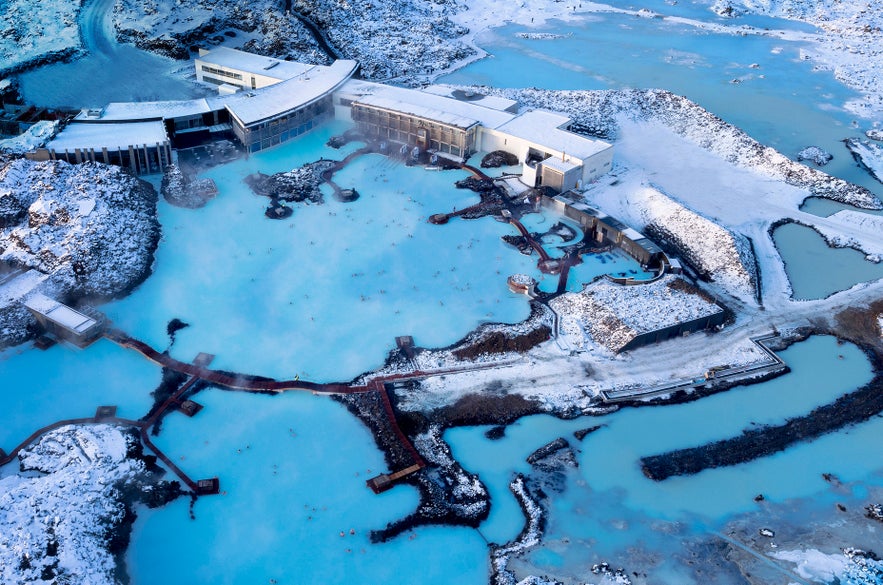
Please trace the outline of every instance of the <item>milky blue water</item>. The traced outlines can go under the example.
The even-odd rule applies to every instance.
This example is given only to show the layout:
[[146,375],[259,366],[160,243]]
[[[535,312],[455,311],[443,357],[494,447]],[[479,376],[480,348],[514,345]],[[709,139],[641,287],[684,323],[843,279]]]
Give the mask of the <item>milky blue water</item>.
[[417,502],[416,489],[402,486],[377,496],[367,488],[364,481],[386,467],[369,431],[343,407],[326,398],[303,393],[271,397],[211,390],[197,395],[205,409],[192,419],[178,413],[170,414],[156,443],[196,477],[221,476],[222,495],[199,499],[195,507],[196,521],[189,519],[187,498],[156,511],[141,510],[127,559],[134,583],[212,583],[237,585],[243,583],[310,583],[381,582],[449,584],[485,582],[488,571],[486,548],[478,533],[469,529],[420,528],[387,544],[373,545],[367,540],[370,529],[380,528],[413,510]]
[[793,289],[793,298],[802,300],[824,298],[834,293],[848,288],[859,282],[864,282],[883,278],[883,263],[873,263],[867,260],[865,254],[850,248],[830,248],[820,234],[811,228],[797,224],[784,224],[773,231],[773,238],[780,255],[785,263],[785,269]]
[[256,169],[268,173],[296,167],[309,160],[343,156],[321,145],[339,128],[332,125],[282,147],[206,173],[219,185],[219,196],[196,212],[160,204],[163,239],[157,257],[155,274],[130,297],[105,308],[117,326],[157,347],[166,347],[166,322],[176,317],[192,325],[179,332],[171,354],[188,361],[201,351],[218,355],[213,367],[282,378],[346,380],[382,364],[397,335],[413,335],[417,344],[429,347],[450,345],[483,321],[518,322],[530,311],[524,297],[507,292],[506,278],[513,273],[535,270],[535,260],[519,255],[499,239],[508,227],[490,218],[436,225],[426,222],[429,215],[473,204],[479,200],[472,191],[455,189],[453,182],[468,175],[461,171],[429,172],[419,167],[409,168],[377,154],[358,158],[335,176],[337,184],[356,187],[361,199],[343,204],[328,196],[325,205],[297,205],[293,217],[282,221],[264,217],[268,199],[255,196],[241,180]]
[[[597,423],[606,426],[578,444],[580,469],[567,477],[565,494],[555,497],[545,544],[527,558],[537,570],[568,570],[584,581],[591,561],[623,559],[627,548],[642,547],[657,558],[683,552],[680,535],[704,535],[736,513],[751,509],[756,492],[777,503],[806,495],[830,506],[820,474],[829,471],[848,481],[879,481],[881,418],[745,465],[654,483],[640,475],[639,457],[734,435],[753,423],[773,423],[804,413],[864,383],[871,376],[867,360],[851,345],[838,346],[831,338],[814,338],[782,353],[794,371],[783,378],[684,405],[625,411],[603,417],[563,422],[546,416],[519,420],[500,442],[487,441],[482,428],[454,429],[445,434],[465,468],[479,472],[494,498],[490,517],[479,530],[424,527],[384,545],[369,545],[366,532],[406,515],[418,502],[414,490],[403,485],[377,497],[363,483],[385,465],[365,427],[332,400],[303,394],[269,397],[210,390],[197,395],[206,408],[193,420],[172,412],[155,441],[193,477],[220,476],[224,495],[199,499],[192,522],[185,499],[157,511],[140,510],[127,560],[133,583],[347,582],[486,583],[488,571],[485,539],[502,542],[518,534],[524,520],[507,486],[514,470],[529,471],[525,456],[551,439]],[[344,127],[331,124],[289,144],[206,173],[219,185],[220,195],[200,211],[159,205],[164,238],[157,255],[156,273],[130,297],[104,307],[117,326],[161,349],[167,347],[166,322],[177,317],[192,325],[179,332],[171,355],[190,361],[200,350],[218,354],[214,367],[270,376],[342,380],[381,364],[396,335],[412,334],[420,346],[448,345],[483,321],[518,321],[528,314],[524,298],[507,292],[505,278],[516,271],[538,276],[535,257],[522,256],[498,239],[514,229],[489,218],[431,226],[426,216],[475,203],[475,194],[451,186],[464,173],[411,170],[379,157],[362,157],[334,178],[339,185],[356,187],[363,196],[356,202],[297,207],[291,219],[276,222],[262,216],[268,200],[252,195],[241,179],[251,172],[281,172],[321,157],[340,158],[358,145],[334,152],[322,145]],[[799,44],[765,37],[720,35],[660,20],[604,14],[570,24],[550,23],[547,30],[571,35],[554,41],[517,39],[522,27],[502,27],[481,41],[494,55],[444,79],[449,82],[557,88],[663,87],[685,95],[790,156],[812,143],[836,154],[826,171],[881,192],[881,187],[856,168],[838,141],[858,134],[841,104],[854,95],[798,58]],[[136,418],[147,412],[160,370],[136,354],[101,341],[84,351],[59,346],[42,353],[18,348],[0,354],[1,447],[9,449],[38,426],[63,418],[91,415],[100,404],[119,404],[121,416]],[[21,82],[26,97],[48,105],[100,105],[112,99],[169,99],[189,96],[191,89],[163,77],[169,65],[143,55],[125,57],[119,69],[98,61],[41,69]],[[567,288],[574,290],[607,268],[635,269],[630,259],[612,254],[575,267]],[[814,281],[835,281],[841,256],[788,263]],[[712,21],[720,20],[691,2],[667,3],[649,0],[640,7]],[[690,578],[673,560],[656,574],[663,583],[690,583]],[[79,83],[113,73],[161,80],[154,83]],[[801,25],[754,17],[734,22],[804,31]],[[833,285],[841,288],[868,276],[863,264],[858,272]],[[794,236],[795,250],[816,246],[807,234]],[[787,262],[791,236],[776,235]]]
[[0,397],[3,407],[0,411],[0,447],[8,452],[37,429],[63,419],[94,417],[98,405],[118,405],[118,417],[138,419],[145,414],[153,402],[149,394],[159,383],[161,378],[159,369],[134,352],[119,347],[108,341],[100,340],[83,351],[64,345],[56,345],[45,351],[31,349],[30,344],[0,352]]
[[848,210],[877,215],[883,215],[883,210],[864,210],[848,205],[836,202],[829,199],[815,197],[811,197],[806,199],[800,207],[802,211],[823,217],[827,217],[841,210]]
[[[883,187],[855,164],[842,139],[861,136],[861,131],[853,126],[854,116],[844,110],[843,104],[857,95],[836,81],[830,72],[815,71],[811,62],[799,60],[802,43],[774,37],[716,33],[664,19],[641,18],[619,14],[575,15],[572,22],[551,21],[537,30],[513,24],[494,29],[477,39],[480,46],[493,55],[441,78],[445,83],[559,89],[663,88],[685,96],[793,159],[804,146],[817,145],[832,153],[835,159],[824,168],[825,172],[867,187],[879,195],[883,193]],[[679,16],[734,26],[746,25],[792,31],[806,31],[809,27],[798,23],[763,17],[721,19],[705,8],[690,2],[679,2],[673,6],[660,0],[652,0],[636,5],[630,2],[610,2],[621,8],[650,8],[664,15]],[[523,39],[515,35],[536,30],[563,35],[553,39]],[[867,120],[859,125],[871,127]]]
[[[564,421],[547,416],[525,417],[508,428],[504,439],[489,442],[483,434],[488,427],[456,428],[445,433],[455,455],[469,471],[478,472],[493,496],[492,514],[480,529],[489,540],[506,541],[520,532],[519,509],[507,486],[515,472],[531,473],[525,458],[538,447],[562,435],[578,450],[579,470],[568,477],[564,495],[551,498],[554,504],[548,530],[549,545],[530,555],[541,571],[559,564],[585,567],[601,560],[625,559],[628,548],[639,544],[657,552],[678,550],[682,545],[666,534],[671,522],[682,522],[691,535],[700,535],[718,527],[734,514],[755,509],[753,498],[758,493],[775,502],[817,494],[827,487],[820,474],[833,472],[846,481],[873,479],[883,463],[871,437],[883,431],[883,421],[878,417],[850,429],[746,464],[705,471],[697,475],[655,482],[644,477],[640,470],[639,458],[731,437],[756,424],[779,424],[790,417],[799,416],[867,382],[871,377],[870,363],[861,351],[851,344],[839,345],[832,337],[816,337],[795,345],[780,354],[792,368],[791,374],[757,385],[736,389],[689,404],[628,410],[605,416]],[[571,435],[573,431],[596,425],[603,426],[580,442]]]

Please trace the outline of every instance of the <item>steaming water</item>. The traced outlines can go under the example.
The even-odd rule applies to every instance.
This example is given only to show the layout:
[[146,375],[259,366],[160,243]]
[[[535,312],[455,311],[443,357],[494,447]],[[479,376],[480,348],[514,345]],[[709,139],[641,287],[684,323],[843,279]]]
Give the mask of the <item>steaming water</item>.
[[850,287],[857,283],[883,278],[883,263],[873,263],[865,259],[865,254],[850,248],[830,248],[820,234],[811,228],[797,224],[786,224],[776,228],[772,235],[780,254],[785,263],[785,269],[791,283],[794,299],[819,299]]
[[[545,544],[527,558],[540,571],[568,571],[585,580],[587,564],[599,559],[626,561],[627,546],[667,559],[682,553],[682,540],[666,533],[675,519],[686,536],[706,534],[737,513],[752,509],[752,496],[760,491],[776,503],[807,495],[830,507],[819,473],[830,472],[861,482],[882,467],[877,446],[883,423],[880,418],[748,464],[654,484],[639,474],[638,457],[730,436],[753,423],[776,422],[804,412],[866,382],[871,368],[855,347],[819,337],[798,345],[782,354],[795,371],[782,378],[685,405],[626,411],[600,418],[562,422],[549,417],[531,417],[514,424],[500,442],[483,439],[483,428],[455,429],[446,435],[459,459],[488,485],[493,497],[492,515],[480,529],[424,528],[384,545],[369,545],[366,532],[403,516],[417,504],[413,489],[401,486],[375,497],[363,482],[385,466],[366,429],[334,401],[303,394],[269,397],[209,390],[196,397],[206,408],[194,419],[170,413],[156,442],[195,477],[219,475],[225,495],[198,500],[191,522],[186,499],[156,511],[140,510],[127,560],[134,583],[344,582],[486,583],[488,566],[484,539],[504,541],[518,534],[524,520],[506,486],[514,470],[528,471],[523,457],[551,439],[594,424],[607,425],[580,443],[580,469],[568,476],[563,494],[555,497]],[[538,276],[535,257],[522,256],[498,240],[513,229],[490,219],[433,226],[424,221],[429,214],[472,204],[476,196],[450,186],[463,173],[412,170],[375,156],[359,159],[335,178],[343,186],[355,186],[363,197],[354,203],[296,207],[294,217],[279,222],[263,218],[267,200],[254,196],[240,180],[250,172],[281,172],[321,157],[339,158],[345,154],[323,148],[326,138],[342,129],[328,125],[288,145],[206,173],[218,183],[220,195],[200,211],[159,205],[164,235],[153,276],[129,298],[103,307],[119,327],[159,348],[167,347],[166,323],[177,316],[192,326],[179,332],[171,354],[189,361],[199,350],[217,354],[216,367],[270,376],[341,380],[381,364],[396,335],[413,334],[419,345],[449,344],[483,321],[517,321],[527,314],[525,299],[507,293],[504,278],[515,271]],[[559,88],[658,86],[682,93],[790,156],[810,143],[836,154],[826,171],[880,191],[880,187],[856,168],[838,140],[858,134],[840,105],[853,94],[797,58],[800,44],[771,38],[720,35],[656,19],[603,15],[548,27],[569,37],[542,41],[515,38],[524,28],[505,26],[483,39],[495,56],[447,77],[448,82]],[[136,354],[101,341],[83,352],[57,346],[46,352],[13,350],[0,354],[4,408],[0,418],[0,446],[11,447],[38,426],[69,417],[91,415],[99,404],[119,404],[120,415],[135,418],[146,413],[160,371]],[[131,99],[101,94],[102,84],[63,83],[86,70],[57,68],[53,76],[22,84],[26,97],[65,85],[93,93],[54,100],[100,105],[109,99]],[[650,1],[653,10],[712,21],[716,18],[686,1],[673,7]],[[658,574],[661,582],[691,582],[673,559]],[[591,279],[601,260],[576,267],[567,288]],[[834,283],[833,271],[791,261],[790,268]],[[750,18],[727,22],[803,30],[801,26],[771,19]],[[141,98],[185,97],[155,84],[141,88]],[[635,266],[615,255],[606,258],[628,272]],[[796,245],[810,246],[812,238],[801,234]]]

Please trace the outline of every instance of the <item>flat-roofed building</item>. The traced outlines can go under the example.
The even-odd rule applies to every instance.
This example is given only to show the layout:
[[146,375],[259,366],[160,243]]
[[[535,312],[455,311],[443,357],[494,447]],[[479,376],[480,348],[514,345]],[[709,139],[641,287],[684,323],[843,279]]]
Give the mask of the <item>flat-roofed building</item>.
[[363,133],[370,137],[399,143],[463,159],[476,152],[504,151],[514,154],[522,165],[521,181],[529,187],[546,186],[560,192],[578,188],[609,172],[612,166],[613,146],[609,143],[570,132],[571,119],[565,115],[541,110],[518,113],[518,104],[514,100],[440,86],[431,86],[422,90],[402,88],[352,79],[334,94],[335,115],[341,119],[352,119]]
[[64,160],[70,163],[99,162],[121,166],[129,169],[136,174],[144,174],[160,172],[173,161],[171,147],[164,123],[160,120],[128,122],[107,122],[75,120],[69,124],[52,140],[46,146],[26,155],[30,160]]
[[39,293],[31,294],[23,303],[29,309],[43,328],[48,332],[60,339],[68,341],[80,347],[84,347],[94,341],[102,333],[103,323],[66,305]]
[[480,127],[479,120],[425,106],[399,101],[382,96],[366,96],[352,104],[352,118],[361,132],[370,137],[418,147],[423,150],[432,150],[457,157],[463,157],[475,151],[477,135]]
[[196,77],[198,81],[220,86],[231,85],[243,89],[260,89],[302,75],[315,66],[307,64],[283,60],[220,46],[211,50],[200,49],[199,56],[195,61]]
[[522,181],[530,187],[548,186],[560,192],[580,187],[598,178],[611,170],[614,149],[610,143],[569,132],[572,119],[562,114],[541,110],[534,110],[518,115],[500,126],[484,129],[482,139],[482,151],[503,150],[515,154],[524,165]]

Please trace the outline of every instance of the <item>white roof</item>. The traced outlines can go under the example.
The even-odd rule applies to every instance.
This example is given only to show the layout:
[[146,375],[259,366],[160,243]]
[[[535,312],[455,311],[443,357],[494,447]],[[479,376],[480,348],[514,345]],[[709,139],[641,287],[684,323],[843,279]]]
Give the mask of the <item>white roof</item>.
[[339,60],[328,66],[310,66],[299,76],[264,88],[241,92],[233,95],[212,98],[208,104],[218,110],[224,106],[245,126],[297,109],[333,91],[350,77],[355,71],[358,62],[350,60]]
[[612,148],[611,144],[604,141],[593,139],[578,135],[560,128],[571,120],[567,116],[542,110],[535,110],[520,114],[504,124],[496,128],[500,132],[508,134],[542,146],[547,150],[553,151],[584,160],[607,149]]
[[152,145],[169,141],[163,121],[119,123],[103,123],[79,122],[73,121],[47,145],[47,149],[61,151],[79,149],[93,149],[97,151],[104,147],[111,149],[125,149],[131,146]]
[[376,95],[369,95],[359,99],[357,103],[381,108],[412,115],[444,124],[465,129],[480,123],[476,119],[462,116],[449,112],[411,103]]
[[562,161],[560,158],[552,156],[542,161],[542,166],[545,168],[550,168],[557,171],[563,175],[569,171],[580,167],[580,165],[565,161]]
[[637,241],[645,238],[646,237],[636,230],[632,228],[628,228],[622,231],[623,235],[633,241]]
[[42,294],[36,293],[28,298],[24,303],[26,307],[45,316],[48,319],[68,329],[77,333],[83,333],[98,323],[97,321],[69,307]]
[[[107,105],[100,116],[99,120],[114,120],[119,121],[165,119],[202,114],[212,111],[204,97],[199,99],[145,102],[115,102]],[[81,112],[76,119],[82,119],[85,115]]]
[[400,107],[408,107],[407,113],[422,116],[421,112],[432,115],[423,116],[443,122],[440,115],[445,114],[450,119],[460,118],[477,121],[484,127],[495,128],[511,120],[515,115],[511,113],[483,106],[480,102],[460,101],[453,98],[419,90],[352,80],[342,88],[342,92],[352,95],[359,102],[368,103],[368,95],[388,100],[387,103],[399,102]]
[[281,81],[297,77],[314,66],[312,65],[282,60],[225,47],[218,47],[200,56],[195,60],[241,71],[275,78]]
[[498,96],[485,95],[477,92],[470,94],[464,90],[444,85],[429,85],[420,91],[454,99],[459,99],[457,95],[463,95],[468,94],[468,96],[461,100],[488,108],[503,111],[513,108],[517,110],[518,102],[514,100]]

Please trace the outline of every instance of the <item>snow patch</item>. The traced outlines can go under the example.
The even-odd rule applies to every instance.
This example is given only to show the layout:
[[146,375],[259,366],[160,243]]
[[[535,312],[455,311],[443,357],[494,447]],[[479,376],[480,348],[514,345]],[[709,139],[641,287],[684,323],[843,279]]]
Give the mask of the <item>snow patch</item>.
[[118,486],[135,481],[146,472],[143,461],[127,458],[129,443],[134,438],[113,425],[66,426],[46,434],[36,444],[19,453],[22,472],[0,478],[0,581],[6,583],[41,582],[48,574],[51,581],[97,584],[115,584],[116,561],[107,549],[108,535],[124,518],[125,509]]

